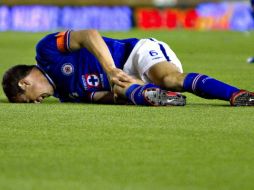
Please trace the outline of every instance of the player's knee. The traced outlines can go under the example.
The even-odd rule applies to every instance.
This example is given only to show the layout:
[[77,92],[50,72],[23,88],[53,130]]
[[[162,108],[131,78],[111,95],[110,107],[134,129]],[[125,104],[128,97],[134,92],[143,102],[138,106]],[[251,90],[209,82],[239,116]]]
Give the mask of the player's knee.
[[162,77],[160,86],[161,86],[169,90],[180,91],[182,91],[184,76],[184,74],[180,73],[172,73],[167,75],[166,75]]

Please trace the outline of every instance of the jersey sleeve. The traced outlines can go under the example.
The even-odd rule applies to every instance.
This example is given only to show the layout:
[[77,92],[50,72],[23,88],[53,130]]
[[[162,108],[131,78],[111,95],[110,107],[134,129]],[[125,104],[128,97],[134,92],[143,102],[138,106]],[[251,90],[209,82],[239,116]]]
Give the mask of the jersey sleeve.
[[71,52],[71,49],[69,44],[71,43],[69,43],[70,39],[70,35],[71,31],[70,30],[63,32],[59,32],[59,33],[54,36],[56,36],[56,40],[57,48],[60,52],[64,53],[69,52]]
[[41,40],[39,42],[36,47],[36,59],[38,63],[38,64],[43,65],[51,64],[57,62],[59,62],[59,59],[67,53],[71,51],[70,47],[69,46],[70,35],[71,31],[69,29],[68,31],[53,33],[46,36]]

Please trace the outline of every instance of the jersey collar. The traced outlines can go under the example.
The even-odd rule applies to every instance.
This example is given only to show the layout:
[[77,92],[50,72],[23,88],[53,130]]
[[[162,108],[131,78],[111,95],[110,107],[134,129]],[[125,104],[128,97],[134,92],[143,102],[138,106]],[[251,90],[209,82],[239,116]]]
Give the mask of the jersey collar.
[[46,72],[37,64],[35,65],[37,69],[39,69],[47,79],[52,86],[53,86],[55,92],[56,88],[56,86],[54,82]]

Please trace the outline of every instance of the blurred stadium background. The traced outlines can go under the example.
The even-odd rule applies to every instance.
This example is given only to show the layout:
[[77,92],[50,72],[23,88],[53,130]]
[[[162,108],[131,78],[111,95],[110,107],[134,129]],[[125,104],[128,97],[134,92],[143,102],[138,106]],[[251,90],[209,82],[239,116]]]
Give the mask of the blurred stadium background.
[[30,32],[53,31],[66,28],[81,29],[92,28],[104,31],[127,31],[135,27],[141,29],[174,29],[179,28],[199,30],[232,30],[245,31],[254,29],[254,22],[252,18],[250,3],[249,1],[222,1],[216,0],[212,1],[190,0],[144,0],[140,1],[134,0],[95,0],[93,1],[87,0],[9,0],[0,0],[0,31],[28,31]]

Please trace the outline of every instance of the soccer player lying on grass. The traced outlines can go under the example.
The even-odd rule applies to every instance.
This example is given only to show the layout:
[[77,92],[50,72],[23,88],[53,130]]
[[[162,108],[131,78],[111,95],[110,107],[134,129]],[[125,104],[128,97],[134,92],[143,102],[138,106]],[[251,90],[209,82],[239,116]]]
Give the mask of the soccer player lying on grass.
[[181,63],[173,51],[163,42],[152,39],[137,39],[135,38],[120,40],[103,37],[95,30],[68,31],[50,34],[45,37],[37,44],[36,50],[36,54],[37,65],[32,66],[18,65],[11,68],[5,73],[2,83],[3,89],[10,102],[32,102],[36,103],[40,102],[45,98],[52,95],[60,99],[61,102],[83,102],[114,103],[114,98],[105,98],[113,94],[119,97],[125,97],[126,101],[138,105],[185,105],[186,101],[184,96],[176,92],[190,92],[204,98],[211,99],[217,99],[229,101],[232,106],[254,106],[254,93],[239,89],[202,74],[194,73],[183,73]]

